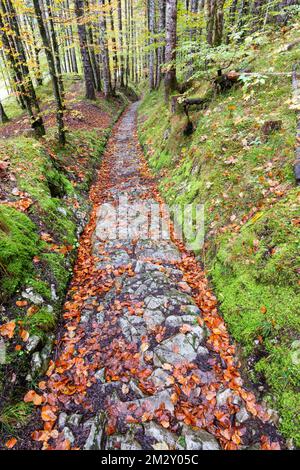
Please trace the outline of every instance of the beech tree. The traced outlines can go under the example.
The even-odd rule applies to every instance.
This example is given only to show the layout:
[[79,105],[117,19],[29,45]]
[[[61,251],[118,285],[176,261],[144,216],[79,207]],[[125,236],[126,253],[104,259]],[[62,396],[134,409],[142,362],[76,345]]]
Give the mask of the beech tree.
[[[53,92],[56,103],[56,115],[58,130],[59,141],[63,146],[65,143],[65,132],[63,114],[63,110],[64,108],[62,96],[63,91],[61,88],[62,84],[61,73],[59,77],[59,72],[56,67],[59,62],[59,56],[55,59],[51,49],[51,45],[49,39],[49,35],[48,35],[45,27],[39,0],[33,0],[34,8],[40,33],[43,43],[47,60],[53,88]],[[54,38],[55,34],[54,27],[51,31],[52,35],[52,45],[53,43],[57,44]],[[54,55],[56,52],[56,45],[54,49]],[[57,52],[58,55],[58,49]]]
[[167,69],[165,73],[164,84],[165,82],[165,100],[168,101],[170,93],[177,89],[176,68],[175,62],[176,58],[176,46],[177,42],[176,38],[177,28],[177,0],[166,0],[166,40],[165,55],[165,59],[167,63]]
[[86,26],[84,22],[84,0],[74,0],[75,12],[76,17],[77,21],[78,34],[79,38],[80,50],[82,59],[84,76],[86,92],[86,98],[92,100],[96,100],[94,81],[93,74],[93,70],[88,48],[88,38],[87,33]]

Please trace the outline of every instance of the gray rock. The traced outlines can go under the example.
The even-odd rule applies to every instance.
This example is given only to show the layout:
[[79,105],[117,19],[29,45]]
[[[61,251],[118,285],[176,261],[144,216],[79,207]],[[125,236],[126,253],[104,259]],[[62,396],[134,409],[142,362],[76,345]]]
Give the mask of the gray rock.
[[137,243],[135,252],[138,260],[146,260],[149,258],[155,260],[169,262],[179,261],[181,258],[180,254],[176,247],[172,244],[168,242],[162,241],[142,240]]
[[108,436],[105,448],[107,450],[142,450],[142,448],[138,441],[132,436],[130,434],[126,434],[124,435],[118,435]]
[[28,288],[23,292],[21,293],[22,297],[28,300],[32,303],[36,305],[40,305],[44,303],[44,299],[38,294],[34,293],[32,288]]
[[170,327],[175,327],[173,328],[179,327],[183,324],[185,323],[188,324],[195,324],[196,320],[195,316],[193,315],[181,315],[183,316],[177,315],[172,315],[168,317],[165,322],[165,326]]
[[31,363],[31,376],[35,376],[38,374],[42,367],[42,360],[41,356],[39,352],[35,352],[32,356]]
[[146,405],[148,410],[154,411],[160,407],[163,402],[164,404],[166,409],[170,411],[172,414],[174,411],[174,405],[171,400],[170,393],[171,395],[171,391],[167,390],[163,390],[155,395],[142,399],[135,400],[129,403],[137,404],[136,405],[140,407]]
[[58,422],[58,426],[61,431],[66,425],[67,419],[67,413],[63,412],[62,411],[59,415]]
[[72,447],[73,443],[74,445],[75,440],[74,436],[71,430],[67,427],[66,426],[63,430],[63,432],[65,439],[69,440],[69,441]]
[[101,412],[94,420],[90,420],[84,424],[84,427],[90,427],[90,432],[88,437],[83,447],[84,450],[102,450],[102,443],[106,417],[105,413]]
[[26,345],[26,349],[29,353],[33,353],[38,347],[41,343],[41,339],[39,336],[35,335],[29,337],[27,342]]
[[236,420],[240,423],[244,423],[248,418],[249,420],[250,416],[247,411],[245,407],[243,405],[238,412],[236,414]]
[[103,323],[104,321],[105,316],[103,312],[98,312],[96,315],[97,322],[99,323]]
[[230,389],[226,389],[218,392],[216,396],[217,406],[221,407],[227,404],[227,401],[229,397],[232,397],[233,393],[234,392]]
[[82,323],[87,323],[89,320],[92,312],[93,311],[89,310],[86,309],[81,312],[80,321]]
[[119,319],[119,324],[121,328],[122,332],[127,340],[130,342],[137,342],[140,338],[143,335],[147,333],[147,331],[144,325],[144,322],[142,318],[137,316],[131,316],[129,317],[124,317]]
[[94,374],[94,378],[95,376],[96,380],[98,380],[103,383],[105,383],[105,368],[103,368],[99,370]]
[[131,390],[138,396],[141,398],[144,398],[145,396],[141,389],[138,386],[133,379],[131,379],[128,385]]
[[165,317],[163,313],[158,310],[154,310],[146,309],[143,314],[143,318],[146,324],[148,329],[150,330],[163,323],[165,319]]
[[197,351],[200,346],[200,341],[204,339],[205,333],[203,329],[198,326],[194,326],[192,332],[185,334],[180,333],[162,342],[154,351],[154,365],[158,367],[162,366],[164,362],[165,363],[175,364],[180,363],[187,361],[190,362],[194,361],[197,355]]
[[75,413],[71,415],[70,415],[68,419],[67,420],[68,424],[75,427],[78,427],[82,419],[82,415]]
[[154,310],[164,308],[165,305],[168,299],[166,296],[147,296],[144,300],[145,306],[149,309]]
[[185,425],[183,425],[182,432],[182,436],[184,437],[186,445],[186,450],[220,450],[220,446],[214,436],[204,430],[200,429],[201,430],[196,430],[192,429]]
[[62,215],[67,216],[67,212],[65,208],[60,206],[58,208],[57,206],[57,211],[62,214]]
[[53,301],[57,301],[58,299],[57,293],[56,292],[55,285],[53,284],[51,284],[51,297]]
[[182,312],[187,315],[194,315],[196,316],[200,314],[201,312],[199,308],[195,305],[183,305],[181,308]]
[[153,439],[158,443],[166,443],[171,451],[172,448],[173,449],[178,449],[182,450],[183,448],[178,442],[178,436],[170,431],[162,427],[154,422],[148,422],[150,423],[145,423],[144,428],[145,432],[145,436],[149,437]]
[[153,383],[158,389],[162,389],[165,388],[170,387],[170,384],[167,383],[167,378],[168,380],[169,374],[165,370],[161,368],[156,368],[158,369],[155,369],[151,376],[149,378]]

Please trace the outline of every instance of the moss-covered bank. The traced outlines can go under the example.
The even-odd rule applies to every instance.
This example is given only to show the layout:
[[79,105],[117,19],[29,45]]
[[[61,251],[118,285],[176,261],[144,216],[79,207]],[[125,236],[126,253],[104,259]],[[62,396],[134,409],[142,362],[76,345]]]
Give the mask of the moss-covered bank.
[[[254,94],[239,86],[226,93],[213,97],[208,110],[190,113],[196,129],[192,136],[186,137],[182,134],[186,123],[183,113],[172,115],[164,103],[162,90],[146,94],[139,111],[139,135],[153,171],[160,178],[160,189],[169,204],[203,203],[205,210],[205,245],[199,252],[220,302],[220,309],[234,338],[240,345],[248,377],[259,385],[265,399],[280,413],[280,430],[300,447],[300,377],[299,256],[299,192],[295,185],[293,171],[296,120],[294,110],[289,108],[292,96],[290,76],[271,75],[264,83],[253,85]],[[283,39],[275,35],[268,38],[259,48],[255,45],[256,57],[251,64],[251,71],[290,72],[299,51],[294,49],[281,54],[277,52],[282,42],[288,43],[298,34],[295,27]],[[280,129],[265,136],[262,129],[264,122],[282,120]],[[194,94],[199,95],[208,85],[194,84]]]

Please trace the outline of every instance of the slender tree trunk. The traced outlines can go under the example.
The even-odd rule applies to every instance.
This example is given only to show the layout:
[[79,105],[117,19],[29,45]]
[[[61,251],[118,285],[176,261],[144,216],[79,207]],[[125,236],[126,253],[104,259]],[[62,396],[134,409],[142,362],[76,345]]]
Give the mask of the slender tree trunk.
[[224,21],[224,6],[225,0],[217,0],[217,4],[215,22],[214,37],[214,41],[213,39],[214,46],[219,46],[222,42],[223,37]]
[[124,55],[123,34],[123,30],[122,11],[122,7],[121,0],[117,0],[118,4],[118,22],[119,38],[118,36],[119,42],[119,47],[120,67],[120,88],[124,87]]
[[2,104],[0,100],[0,123],[2,123],[3,124],[8,122],[9,120],[6,114]]
[[177,0],[166,0],[166,44],[165,59],[167,63],[167,69],[164,80],[165,84],[165,101],[168,102],[169,98],[171,92],[176,90],[177,86],[176,71],[176,67],[175,60],[176,62],[177,26]]
[[[165,36],[166,16],[166,0],[159,0],[159,19],[158,23],[159,41],[161,43],[165,40]],[[161,80],[162,73],[161,71],[161,67],[165,60],[165,46],[164,44],[160,44],[158,48],[157,60],[158,64],[157,65],[156,88],[158,88],[160,84]]]
[[155,0],[148,0],[149,23],[149,32],[150,36],[149,43],[149,84],[150,90],[153,90],[155,87],[155,54],[154,47],[155,41],[154,37],[155,31]]
[[[78,74],[78,67],[76,55],[76,49],[74,45],[74,43],[73,26],[71,25],[66,27],[66,33],[67,37],[66,42],[66,46],[69,48],[70,52],[71,64],[72,68],[72,72]],[[70,4],[69,0],[66,0],[66,10],[69,16],[70,12]],[[67,18],[67,14],[66,13],[65,18]]]
[[65,107],[64,100],[65,95],[64,91],[64,87],[62,75],[61,60],[60,62],[59,48],[57,40],[57,37],[54,25],[53,17],[52,16],[53,14],[50,0],[46,0],[46,4],[48,17],[49,27],[52,45],[54,61],[55,62],[56,76],[59,83],[60,95],[63,105],[63,107]]
[[[101,53],[102,61],[103,83],[103,88],[106,99],[112,95],[111,76],[110,71],[109,56],[107,44],[107,38],[105,10],[104,9],[101,11],[100,20],[100,37]],[[105,0],[100,0],[102,6],[105,7]]]
[[45,51],[46,56],[53,87],[53,91],[56,103],[56,117],[58,129],[58,133],[59,139],[60,144],[64,145],[66,140],[65,137],[65,133],[63,113],[64,108],[61,94],[59,78],[57,77],[55,65],[55,60],[51,50],[51,46],[44,23],[41,9],[40,5],[39,0],[33,0],[33,4],[41,37]]
[[113,66],[113,73],[114,81],[113,88],[113,92],[114,94],[116,89],[117,83],[117,79],[118,63],[117,50],[116,39],[114,21],[113,14],[113,10],[111,2],[111,0],[108,0],[108,1],[110,7],[109,12],[110,18],[110,22],[112,37],[112,46]]
[[85,80],[86,96],[87,99],[94,100],[96,99],[94,84],[93,70],[88,50],[87,35],[86,27],[83,23],[84,13],[84,0],[74,0],[75,13],[77,20],[78,35],[79,35],[80,50],[82,59],[84,75]]
[[206,8],[206,21],[207,39],[207,43],[211,46],[215,45],[214,44],[214,32],[215,20],[216,12],[217,0],[206,0],[205,4]]

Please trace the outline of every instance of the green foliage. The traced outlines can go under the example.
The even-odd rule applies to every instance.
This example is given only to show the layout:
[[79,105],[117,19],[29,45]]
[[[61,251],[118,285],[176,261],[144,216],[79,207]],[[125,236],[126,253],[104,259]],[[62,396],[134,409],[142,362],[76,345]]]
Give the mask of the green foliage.
[[10,433],[13,432],[16,427],[19,428],[27,424],[30,418],[31,414],[33,410],[33,405],[28,403],[20,402],[6,407],[1,411],[0,418],[0,426]]

